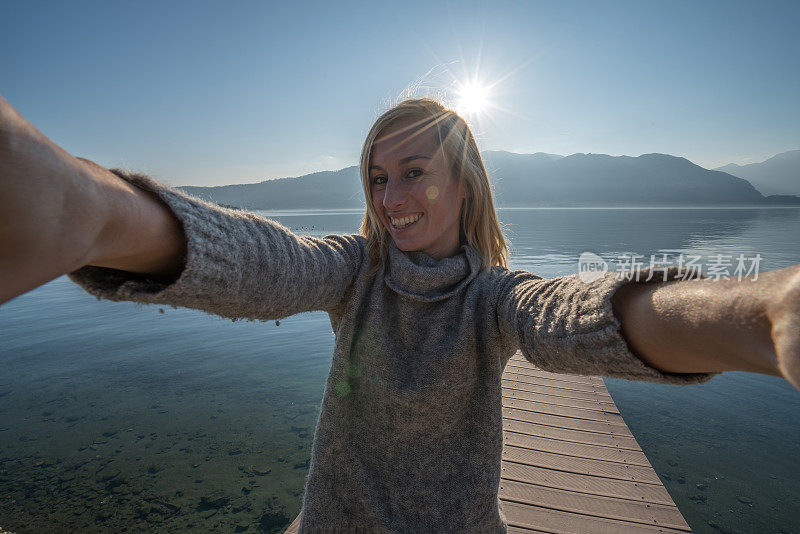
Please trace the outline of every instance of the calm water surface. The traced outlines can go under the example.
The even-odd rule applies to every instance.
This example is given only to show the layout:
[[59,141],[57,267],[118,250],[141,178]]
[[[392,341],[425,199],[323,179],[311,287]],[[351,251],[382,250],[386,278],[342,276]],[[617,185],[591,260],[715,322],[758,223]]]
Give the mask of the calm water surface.
[[[0,307],[0,527],[21,532],[174,532],[179,531],[278,532],[299,512],[314,430],[334,342],[326,314],[306,313],[276,323],[233,322],[191,310],[98,301],[63,277]],[[606,379],[606,384],[630,428],[692,528],[697,532],[800,532],[800,394],[779,378],[730,372],[702,385],[684,387]],[[612,263],[621,254],[718,255],[760,255],[762,272],[800,262],[800,209],[517,209],[499,211],[512,245],[512,266],[550,277],[576,273],[578,254],[591,250]],[[353,211],[281,212],[268,214],[299,234],[356,233],[361,215]]]

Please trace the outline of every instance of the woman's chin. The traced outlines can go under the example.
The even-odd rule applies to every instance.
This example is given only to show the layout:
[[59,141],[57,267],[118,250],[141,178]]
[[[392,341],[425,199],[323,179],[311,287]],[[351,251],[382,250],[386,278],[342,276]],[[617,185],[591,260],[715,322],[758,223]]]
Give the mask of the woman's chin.
[[389,228],[389,234],[393,240],[398,249],[407,252],[412,252],[418,250],[421,246],[418,229],[413,227],[415,225],[411,225],[412,227],[402,228],[403,229]]
[[412,239],[403,238],[403,237],[392,236],[393,240],[395,244],[398,249],[404,252],[414,252],[420,250],[420,246]]

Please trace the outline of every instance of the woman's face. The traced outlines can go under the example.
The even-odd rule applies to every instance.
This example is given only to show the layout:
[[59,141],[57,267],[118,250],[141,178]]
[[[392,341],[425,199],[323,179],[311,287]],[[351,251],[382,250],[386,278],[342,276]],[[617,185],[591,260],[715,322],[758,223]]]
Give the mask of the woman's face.
[[381,134],[373,145],[369,171],[372,201],[374,208],[399,249],[407,252],[420,251],[437,260],[455,255],[460,249],[460,219],[462,202],[465,197],[445,161],[435,125],[424,127],[414,126],[413,121],[397,122]]

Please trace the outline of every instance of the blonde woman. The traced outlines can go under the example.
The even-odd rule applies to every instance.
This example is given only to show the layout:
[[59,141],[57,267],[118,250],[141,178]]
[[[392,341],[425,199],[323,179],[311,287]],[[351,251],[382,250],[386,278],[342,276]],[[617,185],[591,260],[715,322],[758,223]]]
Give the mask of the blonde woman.
[[575,275],[547,280],[530,273],[506,269],[507,247],[495,214],[490,184],[473,137],[465,121],[433,100],[405,100],[379,117],[366,138],[360,166],[367,207],[360,235],[333,235],[320,239],[295,235],[275,222],[250,213],[221,208],[188,196],[140,174],[106,169],[66,154],[17,114],[9,104],[0,100],[0,251],[0,303],[65,273],[97,297],[198,308],[224,317],[270,320],[309,310],[326,310],[336,335],[335,350],[316,430],[299,532],[506,532],[506,523],[498,497],[502,445],[501,376],[506,362],[518,350],[538,367],[552,371],[686,384],[704,381],[720,371],[741,370],[783,376],[798,387],[800,376],[800,265],[759,275],[757,281],[678,280],[676,271],[669,271],[670,281],[633,283],[608,275],[586,284]]

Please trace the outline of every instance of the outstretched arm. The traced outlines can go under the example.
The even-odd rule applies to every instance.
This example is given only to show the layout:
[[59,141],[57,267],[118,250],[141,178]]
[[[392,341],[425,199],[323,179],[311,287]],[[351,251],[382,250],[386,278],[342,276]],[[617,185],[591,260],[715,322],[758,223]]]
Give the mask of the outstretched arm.
[[179,222],[168,208],[151,193],[133,186],[92,162],[71,156],[22,117],[7,101],[0,97],[0,251],[0,303],[85,265],[115,268],[164,280],[176,278],[182,270],[186,241]]
[[[642,380],[684,385],[707,381],[714,376],[715,372],[670,372],[652,365],[632,352],[630,344],[623,336],[621,324],[612,306],[612,297],[625,285],[659,286],[663,281],[649,281],[648,273],[633,279],[608,273],[592,280],[585,280],[577,274],[550,279],[545,279],[525,271],[500,272],[498,287],[498,324],[502,342],[520,349],[525,358],[539,368],[556,373],[595,375],[634,380]],[[661,279],[680,280],[696,273],[681,273],[672,268]]]
[[614,313],[621,323],[623,334],[634,353],[652,367],[671,373],[692,373],[736,370],[783,376],[800,391],[800,264],[783,269],[762,273],[754,280],[752,276],[741,280],[701,280],[669,282],[661,284],[627,284],[619,288],[612,298]]
[[65,273],[88,292],[100,298],[194,308],[228,318],[270,320],[312,310],[334,310],[341,305],[364,265],[364,239],[355,235],[298,236],[276,222],[247,211],[230,210],[190,196],[142,174],[115,169],[110,172],[87,161],[74,158],[50,141],[0,98],[0,251],[0,303]]

